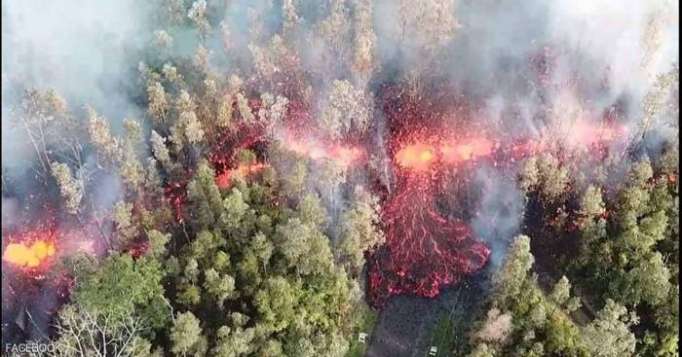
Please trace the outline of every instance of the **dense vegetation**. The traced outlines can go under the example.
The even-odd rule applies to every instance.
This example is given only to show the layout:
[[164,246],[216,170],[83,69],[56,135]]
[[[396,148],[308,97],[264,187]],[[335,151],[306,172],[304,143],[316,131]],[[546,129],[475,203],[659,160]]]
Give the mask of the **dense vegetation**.
[[[279,18],[263,20],[260,27],[230,29],[226,1],[153,1],[156,29],[144,49],[129,94],[142,109],[139,118],[104,118],[94,107],[74,108],[54,90],[27,89],[12,113],[25,131],[35,155],[34,170],[48,189],[57,192],[60,207],[72,222],[102,221],[112,227],[100,236],[106,248],[103,254],[76,254],[62,263],[74,282],[68,302],[56,313],[52,338],[58,356],[361,356],[366,346],[358,342],[358,332],[371,332],[377,314],[366,305],[365,256],[384,241],[380,219],[379,196],[366,181],[352,179],[360,174],[330,159],[315,160],[285,148],[275,139],[287,126],[313,130],[334,142],[367,140],[375,111],[369,80],[379,71],[370,0],[326,0],[323,5],[289,0],[277,1]],[[525,195],[524,223],[492,278],[493,285],[482,312],[465,338],[470,356],[674,356],[678,354],[679,284],[679,169],[677,141],[654,148],[637,148],[588,162],[564,158],[552,151],[523,158],[516,181]],[[428,65],[435,62],[437,48],[455,35],[454,2],[423,1],[415,10],[401,0],[402,31],[413,32],[418,46],[411,48],[424,59],[415,71],[406,70],[394,81],[415,99],[428,93]],[[676,68],[660,77],[647,115],[664,113],[676,122],[679,108],[668,94],[679,79]],[[103,212],[89,198],[104,177],[115,176],[121,183],[117,202]],[[314,63],[300,64],[306,42],[323,43]],[[455,337],[436,332],[442,354],[453,348]],[[272,10],[266,7],[235,13],[257,19]],[[369,170],[379,171],[382,156],[369,158]],[[443,320],[436,329],[452,331],[451,322]],[[251,172],[238,171],[242,167],[258,167]]]
[[[623,183],[610,193],[600,183],[609,175],[582,182],[569,179],[568,168],[546,163],[554,161],[547,157],[528,160],[520,178],[521,184],[527,188],[528,202],[541,216],[527,223],[526,230],[533,237],[521,236],[516,238],[497,276],[487,315],[479,322],[480,328],[472,337],[475,347],[471,356],[517,355],[522,356],[565,355],[574,356],[615,356],[632,355],[673,356],[678,354],[679,285],[678,278],[679,234],[678,163],[677,147],[668,147],[653,164],[647,158],[632,164]],[[556,279],[555,285],[538,283],[538,273]],[[541,262],[535,260],[532,250],[545,257]]]

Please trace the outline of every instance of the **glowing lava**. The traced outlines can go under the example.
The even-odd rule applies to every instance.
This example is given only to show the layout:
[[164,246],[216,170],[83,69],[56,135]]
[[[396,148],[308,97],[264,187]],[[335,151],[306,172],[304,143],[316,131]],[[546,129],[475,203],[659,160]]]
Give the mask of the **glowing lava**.
[[50,257],[54,255],[56,251],[55,245],[52,241],[45,239],[39,239],[34,241],[29,245],[23,242],[8,244],[3,254],[3,260],[14,265],[25,268],[37,268]]
[[436,158],[434,147],[428,144],[422,143],[415,143],[404,147],[397,152],[396,157],[397,164],[406,169],[418,171],[428,170]]
[[484,138],[475,138],[470,140],[466,140],[461,143],[446,143],[439,147],[443,162],[448,163],[456,163],[475,159],[481,157],[489,156],[493,150],[493,142]]
[[387,242],[369,260],[369,296],[374,306],[381,307],[390,296],[405,293],[409,293],[426,297],[435,297],[439,293],[442,286],[455,283],[464,277],[482,268],[487,261],[490,251],[484,244],[475,240],[469,227],[461,221],[444,217],[436,208],[433,186],[424,182],[420,176],[409,176],[399,186],[401,190],[386,203],[382,217],[386,230]]
[[575,120],[560,126],[555,134],[564,139],[565,144],[571,148],[589,148],[602,145],[607,145],[620,140],[626,138],[627,134],[627,128],[619,125],[595,122],[583,119]]
[[255,174],[260,172],[268,166],[262,163],[255,163],[253,164],[240,164],[237,168],[229,170],[217,175],[215,179],[218,187],[222,189],[229,187],[231,183],[232,178],[236,175],[240,177],[246,177],[250,175]]
[[345,168],[361,163],[366,156],[366,151],[362,148],[357,146],[336,144],[326,144],[313,139],[303,140],[289,134],[284,139],[284,147],[289,150],[299,155],[310,158],[312,160],[321,160],[323,159],[330,160]]

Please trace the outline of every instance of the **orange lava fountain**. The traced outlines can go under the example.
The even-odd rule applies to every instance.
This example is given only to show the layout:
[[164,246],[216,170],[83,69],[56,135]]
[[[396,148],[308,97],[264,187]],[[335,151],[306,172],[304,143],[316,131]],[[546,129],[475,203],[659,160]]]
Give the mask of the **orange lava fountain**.
[[407,145],[401,149],[396,154],[396,160],[399,166],[416,171],[425,171],[429,168],[436,158],[436,149],[431,145],[423,143],[414,143],[416,144]]
[[56,247],[53,241],[54,238],[52,234],[43,232],[30,233],[25,241],[8,244],[3,254],[3,260],[18,267],[31,269],[40,267],[44,263],[51,257],[55,255],[56,251]]

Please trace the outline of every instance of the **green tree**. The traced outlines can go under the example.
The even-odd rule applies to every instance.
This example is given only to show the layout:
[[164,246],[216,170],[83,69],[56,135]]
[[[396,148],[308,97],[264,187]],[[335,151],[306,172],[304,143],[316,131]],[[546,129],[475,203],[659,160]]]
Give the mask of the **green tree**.
[[617,303],[612,300],[608,299],[606,304],[602,310],[598,313],[596,319],[585,328],[584,334],[587,347],[593,356],[597,356],[601,357],[631,355],[635,352],[636,339],[633,333],[629,331],[630,326],[637,323],[637,318],[630,315],[625,307]]
[[364,253],[382,244],[384,240],[384,236],[378,227],[380,221],[378,211],[378,206],[377,199],[361,187],[357,187],[354,192],[350,207],[344,211],[341,217],[341,226],[340,241],[337,248],[338,259],[346,268],[352,274],[357,274],[364,264]]
[[520,235],[515,238],[508,251],[506,259],[495,277],[496,295],[503,306],[511,306],[520,295],[524,287],[527,285],[529,273],[534,263],[534,258],[530,251],[530,238],[524,235]]
[[190,312],[183,313],[179,313],[175,318],[170,332],[171,350],[175,355],[182,356],[201,356],[205,354],[207,346],[207,340],[203,335],[199,320]]

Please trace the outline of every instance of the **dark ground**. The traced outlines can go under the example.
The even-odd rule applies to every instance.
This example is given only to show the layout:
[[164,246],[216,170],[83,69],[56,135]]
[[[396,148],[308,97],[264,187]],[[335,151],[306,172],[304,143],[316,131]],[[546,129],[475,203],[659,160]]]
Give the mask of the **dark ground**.
[[[486,269],[454,286],[444,289],[438,297],[431,299],[405,295],[393,297],[381,311],[367,351],[366,357],[418,357],[427,356],[430,346],[436,343],[433,338],[435,330],[440,320],[444,318],[449,319],[454,327],[451,336],[453,343],[455,357],[464,353],[459,349],[463,347],[467,332],[487,294],[489,282],[488,274]],[[437,356],[453,356],[453,352],[446,351],[441,348]]]

